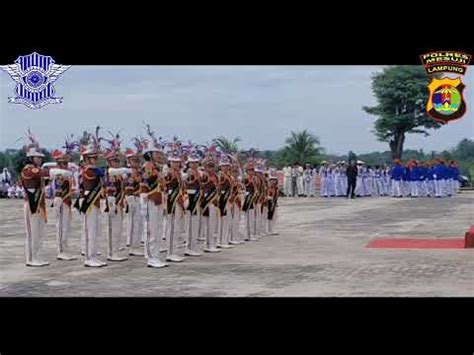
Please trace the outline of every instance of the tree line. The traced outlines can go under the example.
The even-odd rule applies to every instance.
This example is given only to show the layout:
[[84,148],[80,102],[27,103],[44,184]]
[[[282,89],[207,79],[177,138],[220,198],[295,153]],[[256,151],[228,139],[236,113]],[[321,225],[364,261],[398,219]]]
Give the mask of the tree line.
[[[276,150],[270,150],[258,151],[255,155],[261,158],[267,159],[268,163],[280,169],[284,166],[291,165],[302,165],[309,164],[313,166],[319,165],[323,160],[336,162],[343,160],[347,162],[350,159],[356,159],[364,161],[368,165],[376,166],[374,165],[392,164],[393,160],[391,151],[364,153],[357,154],[351,151],[346,154],[338,155],[334,155],[326,154],[318,138],[308,130],[296,132],[291,132],[291,135],[286,139],[284,148]],[[461,173],[469,177],[474,177],[474,141],[466,138],[459,142],[456,146],[448,150],[437,152],[436,151],[424,152],[422,149],[418,150],[407,149],[403,151],[404,160],[414,159],[423,161],[432,160],[439,157],[448,160],[455,160],[459,162]],[[0,153],[0,169],[7,167],[14,177],[16,177],[26,162],[25,152],[22,150],[8,149]],[[214,144],[224,151],[235,153],[243,151],[239,148],[240,137],[230,138],[222,136],[213,140]],[[45,149],[42,151],[46,156],[45,161],[52,161],[51,152]],[[73,157],[73,161],[79,161],[79,156],[76,152]]]

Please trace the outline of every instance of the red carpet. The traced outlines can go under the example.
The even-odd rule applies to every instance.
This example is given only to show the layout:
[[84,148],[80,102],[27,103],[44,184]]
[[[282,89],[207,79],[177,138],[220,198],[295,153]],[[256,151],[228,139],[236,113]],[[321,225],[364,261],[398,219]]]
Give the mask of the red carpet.
[[464,239],[374,239],[367,244],[366,248],[388,248],[411,249],[465,249],[465,243]]

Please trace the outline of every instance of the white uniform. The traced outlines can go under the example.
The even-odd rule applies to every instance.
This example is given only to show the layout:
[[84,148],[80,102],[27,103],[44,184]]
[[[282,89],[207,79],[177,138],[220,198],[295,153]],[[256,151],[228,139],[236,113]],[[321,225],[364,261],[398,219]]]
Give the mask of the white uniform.
[[292,190],[291,171],[291,167],[285,166],[283,169],[283,178],[284,176],[283,187],[284,193],[286,197],[292,196]]
[[303,178],[303,174],[304,170],[302,166],[298,166],[297,171],[297,195],[299,196],[304,194]]
[[[42,243],[46,235],[45,231],[46,225],[46,208],[44,200],[44,186],[43,178],[41,176],[41,170],[37,167],[29,164],[21,171],[21,180],[24,187],[28,192],[38,197],[36,206],[32,207],[36,210],[31,210],[31,207],[27,198],[24,204],[24,215],[26,234],[26,242],[25,246],[26,258],[26,264],[29,266],[45,266],[50,264],[41,260],[39,253]],[[39,191],[41,195],[37,195]]]
[[[56,233],[58,252],[57,258],[61,260],[74,260],[77,259],[67,253],[68,247],[68,241],[71,227],[72,213],[70,204],[64,202],[64,198],[60,196],[55,196],[53,202],[53,207],[56,217]],[[62,191],[61,186],[58,186],[58,190],[61,191],[61,194],[70,201],[71,199],[71,192],[73,185],[72,171],[57,169],[50,169],[51,185],[55,185],[59,183],[59,176],[62,176],[62,179],[68,179],[69,187],[64,186],[65,190],[67,187],[70,191]]]
[[320,196],[323,197],[328,197],[329,191],[328,186],[329,188],[327,176],[328,174],[328,168],[324,167],[326,166],[321,166],[318,174],[320,178]]
[[359,166],[357,167],[358,171],[356,180],[356,184],[355,195],[358,196],[365,196],[364,184],[364,180],[365,170],[362,166]]
[[304,187],[304,195],[308,197],[314,195],[314,180],[313,169],[309,168],[306,168],[303,173]]

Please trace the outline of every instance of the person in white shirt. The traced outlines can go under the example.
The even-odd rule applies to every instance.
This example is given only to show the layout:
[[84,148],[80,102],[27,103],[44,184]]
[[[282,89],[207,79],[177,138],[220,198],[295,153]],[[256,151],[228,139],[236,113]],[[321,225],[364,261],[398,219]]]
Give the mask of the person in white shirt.
[[328,170],[326,161],[322,161],[321,164],[318,174],[320,178],[320,196],[323,197],[328,197],[329,190],[328,189],[328,185],[327,172]]
[[304,170],[302,166],[300,165],[298,165],[297,170],[297,194],[298,196],[302,196],[304,193],[303,174]]
[[313,170],[310,165],[311,164],[306,164],[306,168],[303,173],[304,192],[304,196],[306,197],[313,196],[314,194],[314,179]]
[[284,194],[287,198],[288,197],[292,195],[291,172],[292,170],[290,166],[285,166],[282,171],[283,171],[283,188]]

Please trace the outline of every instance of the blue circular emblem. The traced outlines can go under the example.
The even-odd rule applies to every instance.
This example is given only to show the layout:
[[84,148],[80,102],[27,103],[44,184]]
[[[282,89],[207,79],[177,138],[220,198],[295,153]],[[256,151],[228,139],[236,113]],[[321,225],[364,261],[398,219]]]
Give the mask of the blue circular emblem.
[[27,82],[31,87],[36,88],[42,85],[44,81],[44,76],[38,71],[33,71],[27,74]]

